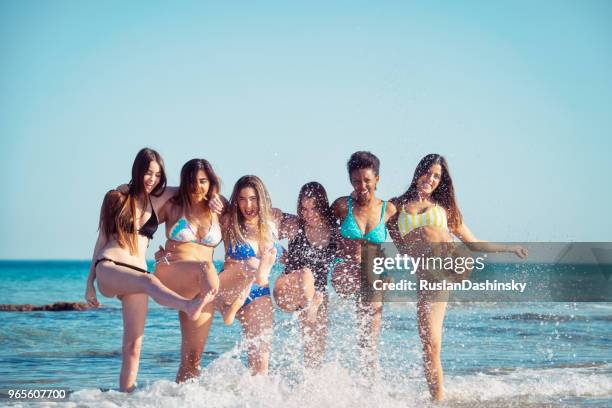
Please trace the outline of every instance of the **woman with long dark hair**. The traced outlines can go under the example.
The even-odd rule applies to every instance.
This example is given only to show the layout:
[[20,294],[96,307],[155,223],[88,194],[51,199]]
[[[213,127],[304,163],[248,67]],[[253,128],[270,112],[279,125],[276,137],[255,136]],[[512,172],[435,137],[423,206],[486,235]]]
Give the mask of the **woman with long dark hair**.
[[299,192],[296,217],[284,213],[282,230],[289,240],[284,272],[275,282],[274,297],[277,304],[283,311],[290,312],[299,311],[304,343],[304,357],[306,366],[313,367],[319,366],[324,355],[327,332],[327,311],[328,301],[327,286],[328,273],[336,257],[336,231],[334,219],[324,187],[315,181],[304,185]]
[[[155,274],[168,288],[187,298],[193,298],[201,290],[199,282],[204,271],[204,285],[208,294],[215,295],[219,286],[219,281],[213,261],[214,248],[222,241],[222,235],[218,215],[211,209],[210,202],[220,191],[220,182],[210,163],[204,159],[191,159],[181,169],[179,188],[175,195],[166,202],[159,212],[159,223],[165,222],[167,239],[164,250],[158,253]],[[201,358],[211,325],[214,312],[213,303],[205,306],[197,320],[190,319],[184,312],[180,311],[179,316],[181,331],[181,360],[176,379],[177,383],[199,376]]]
[[373,375],[378,364],[376,349],[380,332],[383,306],[381,300],[371,298],[360,293],[361,285],[361,248],[381,244],[387,240],[386,222],[397,213],[394,205],[377,197],[375,193],[379,178],[380,161],[374,154],[364,151],[359,151],[352,154],[347,163],[349,179],[353,189],[350,195],[338,198],[332,205],[332,211],[339,224],[339,254],[343,261],[336,265],[332,277],[332,283],[337,293],[344,297],[355,298],[357,305],[357,321],[359,326],[358,339],[360,350],[363,354],[361,360],[362,370],[369,375]]
[[149,296],[162,305],[183,311],[191,319],[196,320],[200,315],[202,308],[213,299],[204,284],[200,294],[193,299],[186,298],[169,289],[161,283],[159,279],[148,273],[145,258],[146,249],[158,226],[158,214],[162,205],[168,198],[168,194],[164,194],[166,179],[162,158],[155,150],[144,148],[137,154],[132,167],[132,178],[129,184],[127,195],[113,189],[107,193],[102,204],[99,225],[99,234],[95,247],[91,266],[87,281],[86,298],[89,305],[93,307],[99,306],[94,285],[96,279],[100,293],[108,297],[118,297],[122,303],[124,331],[122,353],[122,365],[120,377],[120,391],[133,391],[137,374]]
[[[506,252],[515,253],[519,258],[527,257],[527,251],[519,246],[487,243],[476,238],[464,222],[456,200],[454,187],[446,159],[439,154],[429,154],[422,159],[417,166],[409,188],[400,196],[391,200],[398,207],[398,214],[390,224],[390,233],[399,251],[406,254],[420,256],[424,248],[432,255],[445,255],[439,252],[444,247],[441,243],[452,243],[454,236],[466,244],[470,250],[481,252]],[[418,290],[417,313],[419,333],[422,342],[425,374],[431,396],[435,400],[443,400],[443,374],[440,357],[443,321],[449,295],[448,291],[438,291]],[[435,271],[421,270],[417,275],[419,279],[436,280]],[[451,256],[457,255],[452,246],[448,246]]]

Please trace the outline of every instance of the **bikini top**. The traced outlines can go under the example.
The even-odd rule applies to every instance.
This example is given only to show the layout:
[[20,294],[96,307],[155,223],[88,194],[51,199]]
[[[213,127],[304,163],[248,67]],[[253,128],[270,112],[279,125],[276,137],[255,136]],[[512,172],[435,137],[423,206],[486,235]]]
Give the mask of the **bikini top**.
[[346,217],[340,227],[340,232],[342,236],[348,239],[363,239],[369,242],[378,244],[379,243],[384,243],[387,238],[387,230],[384,222],[384,218],[386,206],[386,202],[383,200],[380,222],[374,228],[364,235],[360,229],[354,217],[352,209],[352,199],[349,195],[348,202],[348,212]]
[[168,238],[171,240],[181,242],[190,242],[199,244],[204,246],[213,247],[217,246],[222,241],[222,232],[219,223],[213,218],[211,222],[211,225],[206,235],[202,238],[198,238],[197,233],[197,227],[194,228],[189,222],[185,216],[181,216],[172,228]]
[[424,212],[416,214],[408,214],[403,207],[398,217],[398,227],[400,235],[402,238],[409,233],[418,228],[426,226],[433,226],[448,229],[446,212],[443,207],[437,205],[430,207]]
[[[254,257],[259,258],[251,244],[247,242],[239,242],[233,246],[229,246],[226,252],[226,256],[232,259],[237,260],[245,260]],[[277,251],[276,256],[276,260],[278,261],[283,251],[283,246],[277,241],[278,234],[275,226],[272,231],[273,236],[275,240],[274,245]]]
[[[145,224],[138,230],[138,234],[146,237],[150,240],[152,240],[153,236],[156,231],[158,227],[158,219],[154,210],[150,197],[149,198],[149,202],[151,206],[151,215]],[[132,233],[133,229],[128,227],[128,233]]]

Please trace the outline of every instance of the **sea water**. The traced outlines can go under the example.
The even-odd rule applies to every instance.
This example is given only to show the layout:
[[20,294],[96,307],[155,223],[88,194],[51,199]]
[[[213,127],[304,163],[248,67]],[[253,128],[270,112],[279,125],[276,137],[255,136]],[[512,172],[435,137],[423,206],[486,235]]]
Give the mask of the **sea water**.
[[[360,376],[354,313],[351,302],[339,298],[330,288],[330,317],[328,346],[323,366],[315,371],[303,368],[302,343],[298,320],[295,315],[275,310],[274,334],[269,377],[252,377],[247,370],[240,323],[225,327],[217,313],[213,323],[202,360],[202,376],[195,381],[177,385],[174,381],[179,362],[180,334],[177,313],[150,300],[136,391],[132,395],[117,392],[121,355],[122,320],[120,301],[99,296],[102,308],[77,312],[0,312],[0,389],[35,389],[66,388],[71,391],[69,401],[58,403],[63,406],[240,407],[350,407],[358,406],[413,407],[429,405],[429,395],[423,374],[414,303],[389,303],[384,305],[383,324],[379,346],[380,368],[373,381]],[[444,406],[474,407],[549,406],[612,407],[612,303],[451,303],[445,317],[442,353],[447,399]],[[83,261],[0,261],[0,304],[45,304],[60,301],[82,301],[89,264]],[[272,282],[283,268],[275,266]],[[21,402],[17,405],[36,405],[32,402]]]

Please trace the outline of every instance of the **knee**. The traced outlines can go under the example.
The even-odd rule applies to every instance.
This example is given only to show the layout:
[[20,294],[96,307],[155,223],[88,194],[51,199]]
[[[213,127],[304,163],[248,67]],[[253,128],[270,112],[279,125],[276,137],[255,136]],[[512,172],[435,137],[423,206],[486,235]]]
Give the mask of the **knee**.
[[302,271],[301,277],[303,285],[306,286],[310,284],[314,284],[314,276],[311,269],[309,268],[304,268]]
[[123,351],[124,357],[134,358],[138,358],[140,354],[142,346],[142,337],[137,337],[139,338],[133,339],[125,340],[123,344]]
[[161,284],[161,282],[155,275],[146,273],[148,274],[143,274],[141,279],[144,281],[147,286],[157,286]]
[[301,276],[301,288],[303,292],[307,294],[309,293],[314,294],[314,287],[315,283],[314,276],[310,268],[306,268],[302,271]]

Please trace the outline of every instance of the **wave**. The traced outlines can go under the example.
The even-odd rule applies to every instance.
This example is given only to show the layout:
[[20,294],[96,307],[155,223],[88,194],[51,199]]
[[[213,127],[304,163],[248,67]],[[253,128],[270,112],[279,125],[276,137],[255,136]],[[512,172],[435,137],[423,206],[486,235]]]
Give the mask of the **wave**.
[[[278,372],[266,377],[252,377],[234,353],[226,353],[209,365],[198,380],[179,385],[167,380],[157,381],[129,395],[111,391],[105,392],[91,389],[74,392],[71,396],[69,406],[85,406],[168,407],[212,406],[217,407],[331,407],[368,406],[407,407],[430,406],[426,383],[419,373],[385,372],[380,378],[370,381],[357,375],[337,362],[326,363],[318,370],[302,370],[298,380],[292,369],[289,377],[286,372]],[[594,401],[612,402],[612,365],[607,365],[593,366],[575,366],[560,368],[501,370],[496,372],[446,376],[447,406],[564,406],[563,401],[572,399],[571,405],[588,405]]]

